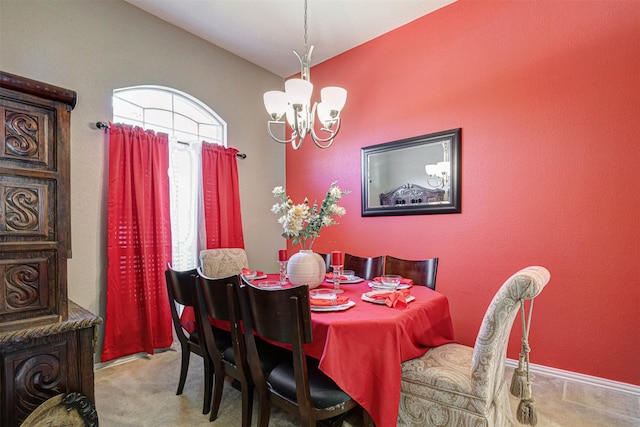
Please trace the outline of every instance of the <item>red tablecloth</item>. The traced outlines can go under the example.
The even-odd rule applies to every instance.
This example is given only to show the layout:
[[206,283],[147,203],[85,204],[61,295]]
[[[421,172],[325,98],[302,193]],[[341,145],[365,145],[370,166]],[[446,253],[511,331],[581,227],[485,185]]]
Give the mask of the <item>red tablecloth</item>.
[[[366,302],[361,299],[362,293],[370,291],[367,280],[356,284],[341,284],[344,294],[355,302],[355,306],[345,311],[329,312],[312,312],[313,342],[305,346],[305,353],[320,360],[319,368],[335,381],[342,389],[367,410],[377,427],[390,427],[396,425],[401,384],[401,363],[420,356],[430,348],[453,342],[453,330],[447,297],[424,286],[413,286],[410,294],[416,298],[404,310]],[[323,283],[320,287],[333,287],[331,283]],[[270,280],[277,279],[277,275],[268,275]]]

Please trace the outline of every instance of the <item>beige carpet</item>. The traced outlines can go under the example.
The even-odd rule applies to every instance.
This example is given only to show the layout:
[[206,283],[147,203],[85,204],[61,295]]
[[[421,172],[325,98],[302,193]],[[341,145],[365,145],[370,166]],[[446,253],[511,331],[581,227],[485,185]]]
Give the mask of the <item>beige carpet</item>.
[[[201,358],[193,355],[183,395],[175,395],[179,376],[180,351],[170,350],[156,355],[131,359],[125,363],[108,365],[95,370],[95,395],[100,427],[228,426],[241,426],[240,392],[226,383],[218,418],[214,423],[208,423],[209,416],[202,414],[203,387]],[[640,393],[625,393],[607,388],[540,374],[533,374],[534,394],[538,408],[538,427],[640,427]],[[291,427],[299,425],[298,419],[274,408],[269,427]],[[362,423],[360,414],[354,413],[343,423],[343,427],[358,426]],[[511,404],[514,415],[519,401],[512,397]],[[253,423],[255,427],[257,416],[257,404],[254,404]],[[508,368],[506,375],[510,382],[512,370]]]
[[[95,397],[100,427],[121,427],[208,426],[241,426],[241,393],[226,383],[218,416],[214,423],[209,423],[209,415],[202,415],[203,397],[203,375],[202,358],[192,354],[188,374],[183,394],[176,395],[180,366],[180,352],[178,346],[178,351],[171,350],[154,355],[132,359],[123,363],[110,365],[97,369],[95,373]],[[300,425],[296,418],[274,407],[270,420],[270,427],[290,427]],[[361,414],[354,413],[343,423],[344,427],[361,425]],[[257,403],[254,403],[252,424],[256,426],[257,414]]]

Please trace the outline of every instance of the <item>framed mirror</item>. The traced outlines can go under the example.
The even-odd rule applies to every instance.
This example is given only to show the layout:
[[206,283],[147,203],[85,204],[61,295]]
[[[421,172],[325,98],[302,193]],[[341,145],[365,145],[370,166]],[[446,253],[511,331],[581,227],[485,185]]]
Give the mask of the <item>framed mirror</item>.
[[461,213],[460,194],[461,156],[461,128],[361,148],[361,157],[362,216],[414,215],[427,214]]

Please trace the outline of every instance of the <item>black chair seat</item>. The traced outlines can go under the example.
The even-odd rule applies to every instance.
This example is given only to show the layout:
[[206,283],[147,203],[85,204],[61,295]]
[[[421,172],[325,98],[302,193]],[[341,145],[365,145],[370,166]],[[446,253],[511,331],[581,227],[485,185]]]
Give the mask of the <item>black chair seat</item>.
[[[341,404],[350,399],[350,397],[336,385],[334,381],[332,380],[318,368],[318,360],[307,357],[307,364],[309,379],[309,384],[311,400],[314,406],[318,408],[326,408]],[[267,382],[273,390],[290,399],[296,400],[296,380],[292,361],[284,361],[274,368],[267,377]]]
[[229,348],[233,353],[232,345],[232,341],[231,332],[212,326],[212,328],[214,335],[215,346],[223,353]]
[[[291,352],[285,349],[266,342],[256,337],[256,346],[258,350],[261,366],[264,373],[267,374],[273,370],[277,365],[287,360],[291,360]],[[232,347],[222,351],[223,358],[229,362],[235,365],[235,355]]]

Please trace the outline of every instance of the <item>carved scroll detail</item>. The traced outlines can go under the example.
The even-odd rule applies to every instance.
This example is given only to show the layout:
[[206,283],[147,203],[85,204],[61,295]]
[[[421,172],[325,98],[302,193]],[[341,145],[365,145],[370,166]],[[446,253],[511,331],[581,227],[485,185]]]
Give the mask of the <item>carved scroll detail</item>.
[[25,188],[13,188],[7,187],[5,195],[5,219],[7,231],[21,232],[28,231],[38,231],[39,227],[39,217],[38,213],[39,199],[38,192],[33,189]]
[[62,392],[63,380],[61,362],[58,352],[52,352],[54,353],[42,354],[31,357],[19,363],[15,370],[14,385],[14,389],[16,392],[16,406],[19,412],[23,414],[29,414],[42,402],[53,396]]
[[12,155],[25,158],[37,158],[39,150],[38,135],[38,122],[37,118],[22,112],[17,112],[7,111],[5,123],[6,134],[5,136],[6,152]]
[[39,299],[39,282],[40,274],[37,267],[33,265],[21,264],[6,269],[5,277],[5,281],[7,288],[6,302],[9,307],[16,309],[24,308],[38,303]]

